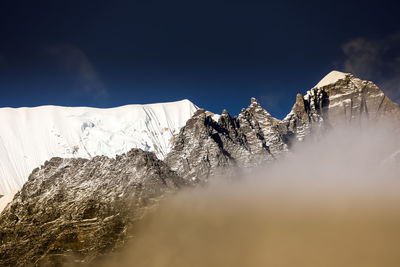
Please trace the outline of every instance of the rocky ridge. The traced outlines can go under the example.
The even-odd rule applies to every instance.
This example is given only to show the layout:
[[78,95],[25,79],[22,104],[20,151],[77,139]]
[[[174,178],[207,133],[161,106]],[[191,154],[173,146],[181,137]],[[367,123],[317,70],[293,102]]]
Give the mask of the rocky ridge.
[[294,143],[319,136],[331,128],[341,125],[362,125],[390,119],[395,128],[400,129],[400,108],[383,94],[381,90],[371,82],[363,81],[350,74],[333,72],[323,79],[330,82],[320,83],[303,96],[298,94],[291,112],[282,120],[275,119],[253,98],[248,108],[242,110],[238,116],[231,116],[225,109],[219,117],[204,110],[197,110],[173,140],[172,150],[163,161],[158,160],[154,154],[135,149],[114,159],[104,157],[96,157],[90,160],[53,158],[39,169],[35,169],[22,189],[0,216],[0,265],[49,265],[62,264],[72,259],[77,263],[88,263],[122,246],[129,237],[128,230],[150,208],[154,207],[161,198],[167,194],[187,185],[208,183],[209,179],[222,172],[226,174],[240,168],[252,167],[284,157],[289,152]]
[[295,142],[303,141],[310,138],[318,138],[326,131],[333,127],[356,125],[362,127],[389,119],[395,129],[400,130],[400,109],[398,105],[390,100],[373,82],[363,81],[350,74],[333,71],[329,74],[315,87],[308,91],[304,96],[297,94],[295,103],[290,113],[281,121],[272,117],[266,110],[262,108],[255,98],[252,98],[250,106],[242,111],[237,117],[232,117],[225,109],[216,122],[205,110],[198,110],[182,129],[175,140],[171,152],[166,156],[165,160],[169,166],[181,176],[188,180],[203,182],[217,173],[227,173],[226,167],[252,167],[284,156]]
[[83,159],[71,159],[53,158],[45,163],[42,167],[34,170],[21,190],[15,195],[14,199],[2,213],[0,219],[0,266],[18,266],[43,265],[56,266],[71,262],[79,263],[90,262],[94,259],[122,245],[128,237],[127,230],[132,223],[142,217],[145,211],[155,205],[159,199],[169,192],[174,191],[185,184],[183,179],[173,173],[165,163],[157,159],[154,153],[134,149],[129,152],[112,159],[102,156],[97,156],[91,160]]
[[217,121],[213,120],[211,116],[204,110],[198,110],[182,129],[174,142],[173,148],[165,159],[166,163],[181,176],[188,180],[196,182],[207,182],[208,178],[222,171],[226,174],[228,167],[235,167],[244,168],[258,166],[264,162],[273,160],[287,150],[287,146],[281,133],[278,120],[273,118],[266,110],[262,108],[255,98],[252,98],[250,106],[246,109],[242,110],[238,117],[232,117],[225,109]]
[[[399,129],[400,115],[400,109],[398,105],[390,100],[373,82],[361,80],[348,73],[342,73],[339,79],[334,82],[317,86],[308,91],[305,96],[297,95],[295,104],[291,111],[282,121],[283,127],[288,133],[295,135],[296,139],[301,140],[306,137],[331,127],[354,125],[361,127],[389,120],[395,128]],[[337,76],[337,72],[333,71],[323,79],[329,80],[329,76]]]

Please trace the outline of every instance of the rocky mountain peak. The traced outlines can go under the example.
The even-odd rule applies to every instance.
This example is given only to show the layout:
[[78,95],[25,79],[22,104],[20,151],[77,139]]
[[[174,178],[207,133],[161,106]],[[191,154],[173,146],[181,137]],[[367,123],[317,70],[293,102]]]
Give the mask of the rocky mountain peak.
[[224,108],[221,114],[221,116],[223,116],[230,117],[230,116],[229,112],[225,109]]
[[296,100],[291,113],[295,114],[297,117],[302,119],[303,121],[308,122],[309,120],[309,119],[308,113],[310,109],[309,102],[305,99],[309,99],[305,95],[304,99],[302,95],[298,93],[296,96]]
[[268,117],[268,119],[269,123],[273,123],[279,120],[273,118],[259,103],[256,99],[257,98],[252,97],[251,100],[250,104],[246,109],[242,109],[240,115],[239,113],[239,117],[248,116],[251,114],[253,115],[251,116],[259,116]]
[[303,96],[299,94],[296,97],[296,101],[291,111],[283,121],[284,128],[293,136],[298,140],[302,140],[308,136],[317,136],[322,132],[331,127],[346,124],[356,124],[361,126],[373,122],[389,119],[393,121],[400,122],[400,110],[397,104],[393,103],[373,82],[361,80],[348,73],[344,73],[336,71],[332,71],[319,82],[316,86],[311,89]]
[[350,79],[354,77],[352,74],[342,72],[334,70],[329,73],[322,79],[321,79],[319,83],[314,86],[313,88],[321,88],[331,84],[335,83],[340,80]]
[[[34,264],[55,265],[63,263],[67,256],[72,256],[79,262],[88,262],[123,245],[128,236],[127,231],[132,224],[151,208],[165,195],[183,186],[205,183],[222,175],[236,174],[238,169],[257,166],[283,157],[290,151],[294,142],[310,138],[318,138],[328,130],[341,124],[348,125],[375,122],[388,118],[395,127],[400,130],[400,107],[394,103],[372,82],[363,81],[349,74],[332,71],[304,95],[297,94],[292,110],[282,121],[275,119],[253,97],[248,108],[243,108],[238,116],[231,116],[225,109],[220,116],[199,108],[174,137],[171,150],[162,162],[152,153],[134,149],[113,159],[103,156],[98,156],[91,159],[70,159],[54,158],[48,161],[40,168],[35,169],[22,189],[3,212],[0,218],[0,265],[30,265]],[[398,162],[400,155],[397,151],[388,159]]]
[[350,124],[367,124],[371,121],[379,121],[388,117],[400,119],[398,105],[394,103],[372,82],[359,79],[350,74],[346,74],[343,79],[339,79],[333,83],[325,85],[321,87],[324,94],[323,99],[314,99],[314,101],[326,111],[326,117],[332,126],[345,123]]

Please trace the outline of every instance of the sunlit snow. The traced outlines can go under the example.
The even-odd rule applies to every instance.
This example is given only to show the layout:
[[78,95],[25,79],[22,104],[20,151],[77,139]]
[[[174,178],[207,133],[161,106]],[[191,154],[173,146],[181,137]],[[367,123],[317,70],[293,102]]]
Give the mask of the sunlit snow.
[[345,73],[337,71],[333,70],[335,71],[332,71],[323,78],[318,84],[313,87],[316,88],[320,88],[330,84],[332,84],[338,81],[339,80],[347,78],[345,77],[350,73]]
[[198,108],[188,100],[184,100],[175,102],[143,105],[128,105],[114,108],[104,109],[85,107],[44,106],[32,108],[0,108],[0,194],[5,194],[21,188],[31,171],[52,157],[80,157],[89,158],[99,155],[105,155],[111,157],[128,151],[133,148],[139,148],[149,151],[154,151],[159,158],[163,158],[169,151],[171,146],[170,141],[172,136],[178,133],[180,129]]

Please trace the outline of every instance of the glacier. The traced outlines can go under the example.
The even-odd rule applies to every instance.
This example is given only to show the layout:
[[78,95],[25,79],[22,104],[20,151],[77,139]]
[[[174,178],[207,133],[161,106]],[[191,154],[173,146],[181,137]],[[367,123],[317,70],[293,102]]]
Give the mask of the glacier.
[[34,168],[38,167],[51,157],[73,158],[92,158],[96,156],[103,155],[110,157],[127,152],[133,148],[137,148],[153,152],[162,160],[171,148],[171,138],[179,132],[180,128],[184,126],[187,120],[194,114],[198,107],[186,99],[174,102],[140,105],[128,105],[107,109],[85,107],[44,106],[29,108],[0,108],[0,195],[6,195],[21,188]]

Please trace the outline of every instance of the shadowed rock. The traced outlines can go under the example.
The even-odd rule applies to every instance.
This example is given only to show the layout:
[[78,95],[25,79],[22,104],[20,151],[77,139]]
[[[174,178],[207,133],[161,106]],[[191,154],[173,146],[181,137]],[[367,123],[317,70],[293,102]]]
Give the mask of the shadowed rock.
[[0,219],[0,266],[58,265],[73,260],[77,262],[88,262],[123,245],[127,238],[126,233],[131,224],[142,217],[145,211],[156,203],[158,198],[184,185],[184,181],[168,168],[165,163],[157,159],[153,153],[134,149],[125,154],[112,159],[102,156],[96,157],[91,160],[81,159],[69,159],[53,158],[45,163],[42,167],[34,170],[26,183],[14,199],[2,213]]

